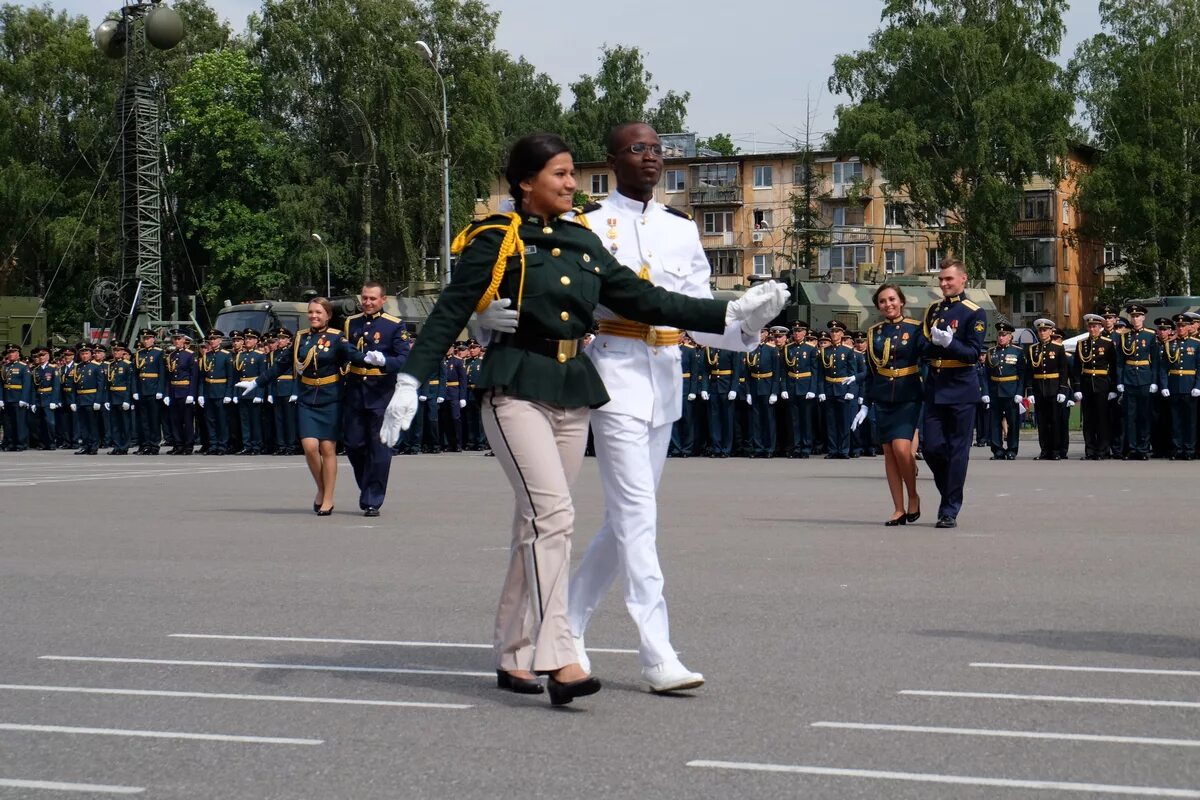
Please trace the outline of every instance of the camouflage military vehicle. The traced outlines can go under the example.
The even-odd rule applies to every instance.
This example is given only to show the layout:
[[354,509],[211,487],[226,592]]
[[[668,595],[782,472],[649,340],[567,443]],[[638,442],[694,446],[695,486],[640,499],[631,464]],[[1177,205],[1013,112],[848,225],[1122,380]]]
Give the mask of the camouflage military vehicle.
[[0,296],[0,345],[18,344],[26,354],[32,346],[48,344],[47,322],[45,309],[40,307],[41,301],[38,297],[22,296]]

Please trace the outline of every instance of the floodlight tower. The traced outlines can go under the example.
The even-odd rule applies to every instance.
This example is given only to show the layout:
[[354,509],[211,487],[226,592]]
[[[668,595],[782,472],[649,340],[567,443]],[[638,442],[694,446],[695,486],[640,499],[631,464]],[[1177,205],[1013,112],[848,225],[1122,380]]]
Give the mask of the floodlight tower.
[[175,46],[183,39],[184,27],[179,14],[160,0],[136,0],[120,9],[120,19],[106,19],[95,31],[95,44],[107,57],[125,59],[125,78],[116,106],[120,142],[121,272],[120,284],[124,288],[131,277],[135,283],[136,308],[132,308],[126,331],[127,339],[139,316],[148,325],[161,324],[165,319],[163,303],[162,222],[164,205],[161,160],[161,139],[158,89],[152,81],[149,61],[151,49],[166,50]]

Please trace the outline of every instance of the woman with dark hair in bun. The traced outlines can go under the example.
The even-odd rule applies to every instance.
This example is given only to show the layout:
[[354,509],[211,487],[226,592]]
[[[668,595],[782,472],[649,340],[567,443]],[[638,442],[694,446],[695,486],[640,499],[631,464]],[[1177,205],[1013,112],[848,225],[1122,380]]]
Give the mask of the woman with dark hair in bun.
[[547,674],[551,702],[557,706],[600,690],[600,682],[580,665],[567,615],[567,589],[574,516],[570,488],[580,469],[587,438],[590,409],[609,401],[603,382],[582,348],[582,339],[593,326],[593,311],[600,303],[631,321],[720,333],[732,319],[755,329],[776,313],[773,290],[756,291],[732,302],[696,299],[659,289],[615,261],[599,238],[579,222],[559,218],[571,208],[576,185],[572,155],[562,138],[545,133],[526,136],[514,144],[505,170],[516,210],[474,223],[457,236],[453,250],[461,254],[450,284],[443,292],[400,374],[382,429],[382,439],[391,446],[410,423],[417,409],[417,388],[476,310],[483,311],[495,300],[512,308],[514,325],[493,338],[478,381],[484,430],[513,490],[515,502],[510,558],[496,618],[495,639],[498,687],[521,693],[542,693],[536,674]]

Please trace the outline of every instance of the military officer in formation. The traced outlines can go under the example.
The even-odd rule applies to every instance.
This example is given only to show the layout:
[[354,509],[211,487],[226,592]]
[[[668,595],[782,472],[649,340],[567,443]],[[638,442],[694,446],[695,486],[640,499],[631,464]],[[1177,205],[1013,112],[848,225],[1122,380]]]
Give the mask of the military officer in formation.
[[1089,335],[1076,343],[1075,355],[1071,367],[1073,398],[1081,406],[1081,424],[1085,448],[1084,460],[1105,460],[1110,457],[1111,437],[1109,403],[1117,398],[1116,346],[1110,336],[1105,335],[1105,318],[1097,314],[1088,314],[1083,318]]
[[1124,405],[1124,434],[1126,450],[1124,457],[1128,460],[1148,460],[1150,455],[1151,423],[1151,398],[1158,390],[1157,382],[1159,369],[1158,358],[1159,344],[1154,334],[1144,327],[1147,310],[1142,304],[1132,304],[1126,307],[1130,322],[1129,330],[1119,333],[1115,341],[1116,347],[1118,379],[1117,390]]
[[0,394],[0,408],[3,412],[6,435],[4,449],[14,451],[25,451],[28,447],[28,413],[34,402],[34,396],[32,376],[29,367],[21,359],[21,347],[11,343],[5,350],[2,372],[3,378],[3,390]]
[[1059,407],[1066,403],[1071,391],[1067,354],[1062,344],[1053,342],[1053,334],[1056,326],[1052,320],[1040,318],[1033,323],[1039,340],[1030,345],[1026,353],[1025,392],[1027,402],[1036,409],[1040,453],[1034,460],[1058,460],[1067,434]]
[[851,424],[861,404],[857,384],[866,371],[865,362],[860,355],[843,340],[848,327],[839,320],[831,320],[828,324],[831,344],[820,353],[818,367],[822,382],[818,400],[826,405],[826,423],[828,446],[827,459],[850,459],[850,444]]
[[1023,392],[1026,367],[1025,351],[1012,343],[1015,328],[1009,323],[1003,321],[996,323],[997,343],[985,352],[985,376],[986,388],[982,399],[988,411],[988,442],[992,452],[992,460],[1015,460],[1019,449],[1020,433],[1020,416],[1025,413]]
[[792,340],[782,350],[784,373],[782,397],[788,406],[791,434],[789,457],[807,459],[812,455],[814,442],[813,430],[818,391],[817,376],[819,371],[817,366],[818,352],[814,339],[809,339],[807,322],[793,323]]
[[778,402],[782,385],[780,368],[782,360],[778,349],[769,337],[770,330],[765,328],[760,331],[760,345],[745,356],[745,370],[746,384],[745,401],[750,407],[750,433],[751,445],[750,458],[773,458],[776,436],[776,420],[773,406]]
[[158,455],[162,440],[162,402],[166,396],[166,374],[165,355],[163,349],[157,346],[157,336],[151,328],[144,328],[138,333],[142,344],[133,354],[136,382],[133,398],[135,404],[139,444],[138,455]]
[[29,411],[33,415],[31,427],[38,441],[40,449],[53,451],[57,446],[57,412],[62,402],[60,373],[55,364],[51,362],[49,349],[45,347],[37,347],[30,352],[33,362],[31,376],[34,392],[34,398]]

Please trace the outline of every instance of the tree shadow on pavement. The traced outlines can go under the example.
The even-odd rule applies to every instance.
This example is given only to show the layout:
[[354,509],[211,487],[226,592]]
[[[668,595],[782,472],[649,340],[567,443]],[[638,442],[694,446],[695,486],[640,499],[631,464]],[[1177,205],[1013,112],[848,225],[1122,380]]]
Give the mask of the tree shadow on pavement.
[[1200,639],[1173,635],[1106,631],[1035,630],[1001,633],[955,630],[917,630],[917,635],[946,638],[956,638],[1012,644],[1022,644],[1069,652],[1097,652],[1163,658],[1181,658],[1200,659]]

